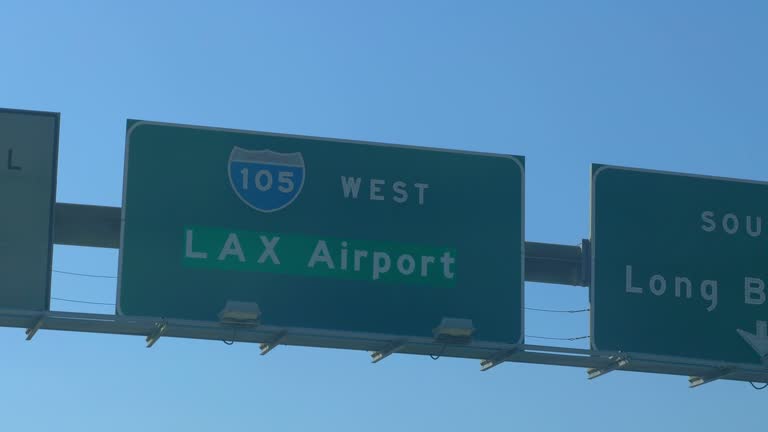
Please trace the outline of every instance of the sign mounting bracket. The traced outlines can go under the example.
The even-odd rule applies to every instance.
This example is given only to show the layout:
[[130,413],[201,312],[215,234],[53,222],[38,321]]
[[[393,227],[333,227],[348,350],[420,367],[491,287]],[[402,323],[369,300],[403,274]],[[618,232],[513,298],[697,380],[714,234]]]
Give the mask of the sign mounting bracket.
[[695,388],[700,386],[723,378],[733,372],[733,369],[723,367],[718,369],[715,373],[705,376],[693,376],[689,377],[690,388]]
[[146,337],[147,348],[151,348],[165,333],[168,327],[167,321],[163,321],[161,322],[155,323],[155,329],[150,335]]
[[406,340],[402,339],[392,342],[382,349],[378,351],[371,353],[372,363],[377,363],[384,359],[392,354],[396,353],[402,349],[406,344]]
[[278,333],[273,339],[272,341],[260,344],[260,351],[261,349],[260,355],[265,355],[267,354],[281,343],[286,337],[288,332],[284,330]]
[[47,319],[47,314],[42,314],[39,318],[34,325],[26,330],[26,336],[27,334],[26,340],[29,341],[36,335],[37,331],[41,329],[44,324],[46,317]]
[[516,347],[508,350],[504,350],[499,352],[487,359],[481,361],[481,371],[486,371],[500,364],[505,362],[522,350]]
[[615,370],[619,370],[627,366],[630,362],[629,357],[624,355],[619,355],[617,356],[612,356],[610,357],[612,361],[608,366],[601,368],[592,368],[587,370],[588,379],[592,379],[597,378]]

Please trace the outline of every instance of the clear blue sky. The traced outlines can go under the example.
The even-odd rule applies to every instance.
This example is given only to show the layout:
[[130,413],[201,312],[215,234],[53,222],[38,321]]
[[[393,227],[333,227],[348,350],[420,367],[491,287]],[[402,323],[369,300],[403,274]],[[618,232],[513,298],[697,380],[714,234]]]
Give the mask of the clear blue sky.
[[[762,1],[526,2],[307,2],[96,1],[39,2],[5,1],[0,9],[0,107],[62,112],[58,188],[58,201],[120,206],[122,192],[125,121],[129,118],[525,155],[526,159],[526,238],[533,241],[576,244],[589,235],[589,167],[595,162],[767,181],[768,135],[768,4]],[[397,355],[373,366],[364,352],[281,347],[261,358],[255,345],[164,338],[148,351],[142,338],[42,331],[29,343],[20,329],[0,329],[2,380],[0,403],[3,429],[34,431],[237,430],[522,430],[741,430],[764,427],[765,393],[754,392],[746,383],[717,382],[689,391],[685,377],[616,373],[588,382],[584,370],[509,363],[482,374],[477,361]],[[117,273],[117,251],[56,246],[53,266],[60,270],[110,275]],[[114,303],[116,281],[54,274],[53,296]],[[587,289],[527,283],[526,302],[532,308],[587,308]],[[527,334],[550,336],[588,335],[587,314],[563,315],[528,312]],[[53,301],[53,309],[110,313],[114,308]],[[564,346],[587,347],[583,340]]]

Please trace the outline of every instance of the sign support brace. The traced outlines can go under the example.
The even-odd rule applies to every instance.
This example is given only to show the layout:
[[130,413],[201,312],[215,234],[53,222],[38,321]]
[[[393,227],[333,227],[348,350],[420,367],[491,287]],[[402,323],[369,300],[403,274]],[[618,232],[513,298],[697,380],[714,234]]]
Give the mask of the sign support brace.
[[732,373],[732,369],[723,367],[718,369],[718,371],[710,375],[704,376],[693,376],[689,377],[689,388],[694,388],[723,378],[728,375]]
[[406,342],[405,340],[396,340],[391,343],[382,349],[378,351],[371,353],[372,363],[376,363],[397,352],[405,346]]
[[621,355],[617,356],[611,356],[612,363],[605,367],[601,368],[592,368],[587,370],[588,379],[592,379],[597,378],[615,370],[619,370],[623,368],[629,364],[630,360],[628,356]]
[[261,349],[260,355],[265,355],[267,354],[276,347],[284,340],[287,335],[287,331],[283,330],[277,334],[271,342],[261,343],[260,346],[260,351]]
[[481,368],[481,372],[486,371],[500,364],[505,362],[518,353],[520,349],[516,347],[509,350],[500,351],[500,352],[485,360],[482,360],[480,364]]
[[168,324],[166,321],[155,323],[155,330],[150,335],[146,337],[147,344],[147,348],[151,348],[164,334],[167,330]]
[[27,334],[26,340],[29,341],[36,335],[37,331],[41,329],[44,324],[46,317],[47,319],[47,314],[42,314],[39,318],[37,322],[35,323],[33,327],[27,329],[26,332],[26,336]]

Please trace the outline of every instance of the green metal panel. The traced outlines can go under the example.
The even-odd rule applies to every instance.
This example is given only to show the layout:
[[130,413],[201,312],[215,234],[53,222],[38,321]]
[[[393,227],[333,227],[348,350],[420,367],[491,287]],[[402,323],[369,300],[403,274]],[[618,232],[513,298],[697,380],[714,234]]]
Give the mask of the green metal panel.
[[54,113],[0,109],[0,198],[2,206],[0,213],[0,308],[44,311],[49,309],[52,249],[53,245],[52,232],[53,213],[55,202],[59,115]]
[[476,340],[516,343],[522,341],[523,227],[523,157],[507,156],[143,122],[129,121],[128,130],[118,314],[216,321],[227,300],[259,303],[266,325],[428,337],[443,317],[471,318],[476,328]]
[[737,329],[755,334],[761,320],[768,320],[768,306],[760,286],[768,281],[768,184],[755,182],[597,165],[592,166],[592,232],[593,262],[592,307],[592,340],[594,348],[741,363],[757,363],[761,358]]

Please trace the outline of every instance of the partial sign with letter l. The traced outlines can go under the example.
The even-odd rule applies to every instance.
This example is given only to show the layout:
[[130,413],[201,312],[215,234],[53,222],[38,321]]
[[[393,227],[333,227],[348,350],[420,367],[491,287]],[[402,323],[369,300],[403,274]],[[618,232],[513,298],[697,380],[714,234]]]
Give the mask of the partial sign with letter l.
[[49,310],[51,267],[53,240],[53,215],[55,204],[59,119],[59,114],[55,113],[0,109],[0,198],[2,205],[0,216],[0,308],[37,311]]

